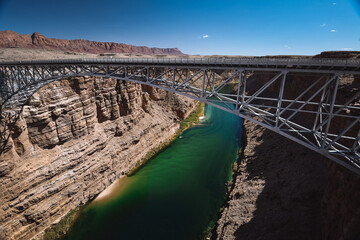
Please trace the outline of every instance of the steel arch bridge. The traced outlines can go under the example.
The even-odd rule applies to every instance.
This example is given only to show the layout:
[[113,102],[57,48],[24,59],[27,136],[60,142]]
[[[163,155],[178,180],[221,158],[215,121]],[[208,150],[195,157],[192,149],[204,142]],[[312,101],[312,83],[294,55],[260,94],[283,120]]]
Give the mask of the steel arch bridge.
[[[0,63],[0,90],[1,104],[0,121],[3,125],[3,132],[9,132],[9,126],[19,117],[23,107],[34,92],[43,86],[57,80],[69,77],[82,76],[89,76],[111,78],[143,84],[180,94],[219,108],[267,128],[321,154],[360,175],[360,86],[360,59],[349,60],[303,58],[299,59],[259,58],[180,58],[173,59],[161,58],[93,59],[84,59],[10,62]],[[1,134],[2,147],[5,148],[9,135]],[[232,93],[222,91],[226,85],[232,87]]]

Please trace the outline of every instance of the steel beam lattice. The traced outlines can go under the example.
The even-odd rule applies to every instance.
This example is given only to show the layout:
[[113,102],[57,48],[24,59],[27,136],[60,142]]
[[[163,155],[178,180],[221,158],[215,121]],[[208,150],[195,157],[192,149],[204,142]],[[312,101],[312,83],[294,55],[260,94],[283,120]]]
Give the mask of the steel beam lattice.
[[[27,101],[33,93],[43,86],[51,82],[68,77],[87,76],[110,78],[148,85],[186,96],[191,98],[219,108],[265,127],[323,155],[360,175],[360,90],[355,88],[347,89],[346,86],[359,80],[360,70],[360,60],[306,59],[282,59],[260,58],[226,59],[146,59],[89,59],[19,62],[0,63],[0,80],[1,116],[7,111],[21,108]],[[230,86],[231,91],[223,91]]]

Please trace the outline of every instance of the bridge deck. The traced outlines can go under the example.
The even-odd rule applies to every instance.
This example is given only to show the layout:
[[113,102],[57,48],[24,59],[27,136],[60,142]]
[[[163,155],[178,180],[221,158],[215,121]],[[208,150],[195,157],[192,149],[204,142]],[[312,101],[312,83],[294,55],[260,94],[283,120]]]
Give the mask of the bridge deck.
[[84,65],[119,65],[123,64],[130,65],[141,65],[164,66],[184,66],[198,68],[204,67],[225,68],[251,68],[278,69],[322,71],[345,71],[354,72],[360,70],[360,59],[332,59],[310,58],[262,58],[257,58],[119,58],[107,59],[103,58],[85,59],[73,59],[51,60],[22,61],[12,62],[0,62],[0,66],[39,65],[65,65],[69,64]]

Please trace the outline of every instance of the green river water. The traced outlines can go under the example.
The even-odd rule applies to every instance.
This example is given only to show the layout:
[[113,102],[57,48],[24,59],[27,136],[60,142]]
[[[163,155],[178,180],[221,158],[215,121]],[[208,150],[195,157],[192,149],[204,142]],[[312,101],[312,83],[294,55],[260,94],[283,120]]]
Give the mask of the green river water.
[[206,104],[204,125],[198,125],[187,130],[166,149],[149,162],[134,175],[120,180],[120,187],[116,188],[109,198],[91,203],[83,208],[77,220],[64,239],[123,239],[128,240],[145,239],[150,240],[157,239],[179,239],[183,240],[204,239],[204,234],[216,221],[220,209],[226,198],[227,183],[231,178],[231,168],[238,155],[241,139],[242,119]]

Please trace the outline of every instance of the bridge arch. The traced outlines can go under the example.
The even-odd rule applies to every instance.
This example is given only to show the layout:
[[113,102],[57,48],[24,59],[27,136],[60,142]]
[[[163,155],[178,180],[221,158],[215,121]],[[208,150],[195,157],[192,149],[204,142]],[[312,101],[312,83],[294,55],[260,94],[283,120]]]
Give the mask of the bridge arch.
[[[360,175],[360,108],[359,104],[360,90],[353,91],[346,99],[340,99],[343,90],[342,79],[360,77],[360,61],[351,62],[347,61],[343,62],[337,60],[323,62],[319,61],[296,61],[270,59],[258,61],[249,59],[233,61],[229,61],[222,59],[203,59],[199,62],[187,59],[183,60],[135,59],[107,59],[84,59],[80,60],[71,60],[36,62],[21,62],[0,64],[1,80],[1,110],[3,114],[9,110],[18,108],[20,112],[23,106],[34,92],[50,83],[64,78],[88,76],[110,78],[151,86],[188,97],[216,107],[267,128],[321,154]],[[223,88],[232,85],[233,93],[223,92]]]

